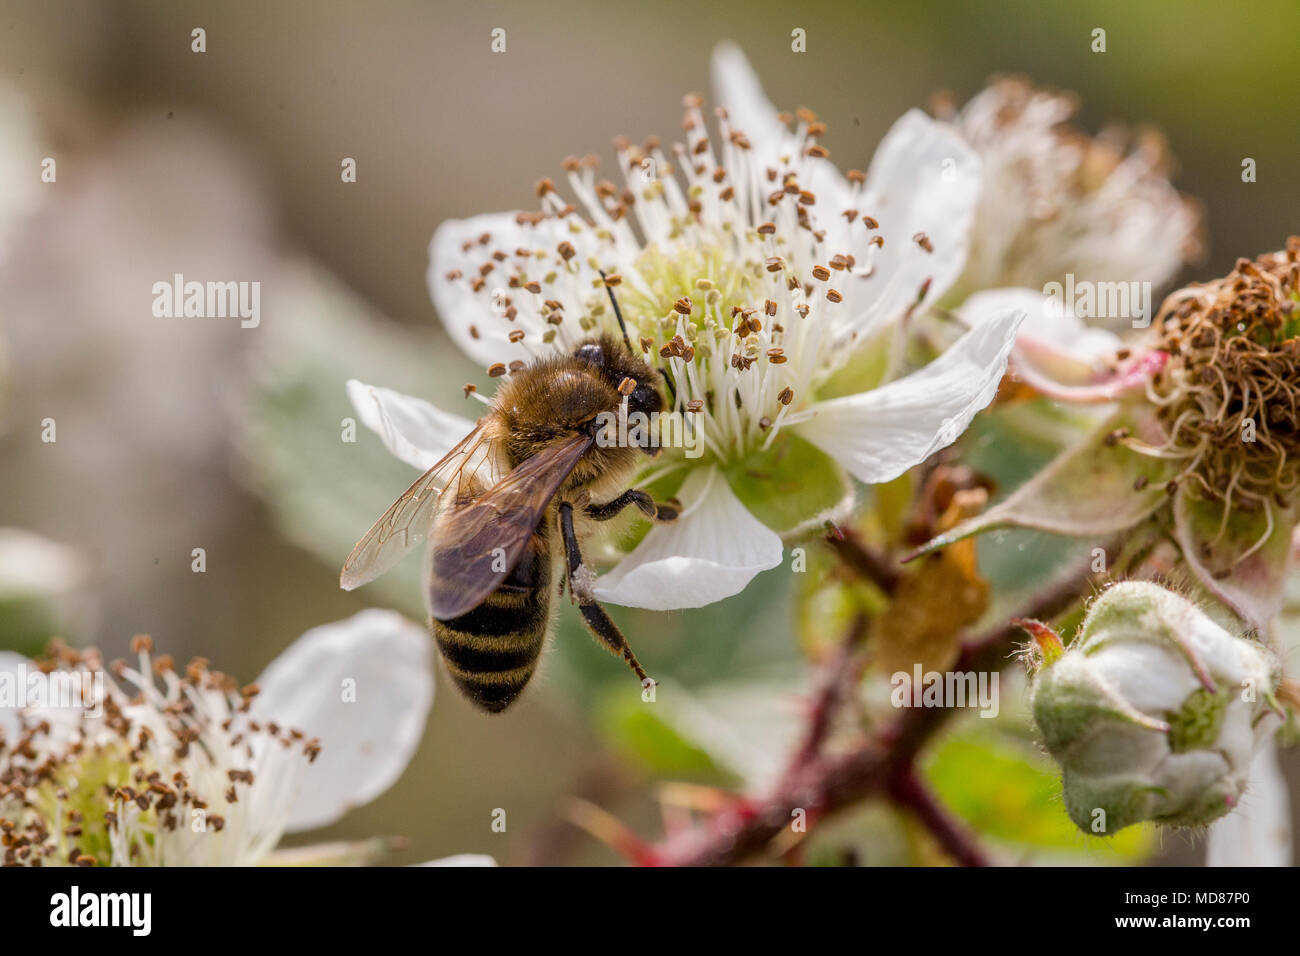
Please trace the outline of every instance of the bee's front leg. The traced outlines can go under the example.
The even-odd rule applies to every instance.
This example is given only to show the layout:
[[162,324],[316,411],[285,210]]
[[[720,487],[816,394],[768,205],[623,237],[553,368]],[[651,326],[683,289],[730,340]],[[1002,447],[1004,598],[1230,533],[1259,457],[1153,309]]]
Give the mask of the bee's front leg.
[[647,675],[616,624],[594,597],[591,589],[596,575],[584,564],[573,523],[573,504],[563,501],[558,508],[559,523],[567,560],[570,593],[577,601],[585,623],[595,638],[613,653],[623,658],[641,681],[643,687],[653,686],[655,682]]
[[584,509],[587,516],[596,521],[605,521],[613,518],[629,505],[634,505],[645,515],[652,520],[664,523],[674,521],[679,516],[681,508],[680,503],[675,499],[656,503],[648,493],[635,489],[628,489],[617,497],[602,505],[589,505]]

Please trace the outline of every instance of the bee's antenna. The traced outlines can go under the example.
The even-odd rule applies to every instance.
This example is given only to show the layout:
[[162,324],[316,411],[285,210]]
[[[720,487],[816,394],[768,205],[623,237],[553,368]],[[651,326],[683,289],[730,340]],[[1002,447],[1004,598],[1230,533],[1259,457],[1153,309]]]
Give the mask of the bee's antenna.
[[603,270],[598,270],[604,283],[624,339],[629,351],[634,351],[632,344],[629,337],[625,322],[611,284],[608,281],[606,274]]
[[[608,283],[606,273],[602,270],[597,270],[605,282],[605,286],[612,305],[626,345],[630,352],[635,353],[618,303],[612,285]],[[664,369],[660,369],[660,373],[669,389],[671,402],[675,405],[676,401],[676,388],[673,380]]]

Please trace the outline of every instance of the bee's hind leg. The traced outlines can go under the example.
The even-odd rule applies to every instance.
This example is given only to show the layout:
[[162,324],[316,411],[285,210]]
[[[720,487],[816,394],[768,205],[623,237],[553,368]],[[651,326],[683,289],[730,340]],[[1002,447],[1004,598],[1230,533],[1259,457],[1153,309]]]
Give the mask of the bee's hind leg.
[[573,527],[573,505],[563,501],[558,508],[559,521],[567,562],[570,593],[577,602],[585,623],[595,638],[613,653],[623,658],[629,665],[644,687],[653,685],[654,681],[646,674],[618,627],[592,595],[591,586],[595,576],[583,562],[579,544]]
[[673,499],[663,502],[657,502],[646,492],[636,489],[629,489],[603,505],[589,505],[584,509],[587,516],[596,521],[606,521],[612,519],[630,505],[635,505],[646,517],[659,522],[670,522],[676,519],[680,512],[680,502]]

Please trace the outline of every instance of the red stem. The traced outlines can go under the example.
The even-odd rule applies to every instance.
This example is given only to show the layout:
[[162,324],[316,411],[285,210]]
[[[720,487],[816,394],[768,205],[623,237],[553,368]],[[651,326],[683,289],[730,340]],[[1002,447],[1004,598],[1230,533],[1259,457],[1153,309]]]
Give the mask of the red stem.
[[888,787],[890,795],[896,803],[910,810],[925,826],[944,849],[962,866],[982,867],[991,865],[989,859],[980,848],[973,835],[963,825],[953,818],[919,777],[914,767],[910,764],[901,768],[891,779]]
[[[653,848],[659,866],[713,866],[734,864],[762,851],[770,841],[789,826],[797,810],[803,810],[810,824],[888,787],[910,771],[916,754],[954,712],[950,707],[908,709],[886,730],[845,753],[832,756],[808,753],[806,742],[773,792],[752,802],[752,813],[742,816],[729,814],[669,838]],[[954,671],[1001,670],[1023,632],[1010,623],[965,641]],[[1046,589],[1019,617],[1050,619],[1067,609],[1091,581],[1091,568],[1086,564]],[[815,714],[810,739],[820,740],[818,725],[829,718]],[[916,803],[908,804],[919,813]]]

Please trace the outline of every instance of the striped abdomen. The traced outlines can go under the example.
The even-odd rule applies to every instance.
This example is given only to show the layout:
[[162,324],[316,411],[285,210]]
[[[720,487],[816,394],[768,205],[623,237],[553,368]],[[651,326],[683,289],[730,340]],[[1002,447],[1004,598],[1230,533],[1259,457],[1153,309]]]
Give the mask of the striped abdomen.
[[548,519],[543,517],[515,568],[508,573],[500,587],[469,612],[445,621],[435,619],[431,627],[452,678],[472,702],[490,712],[501,712],[517,697],[532,676],[547,634],[550,610],[552,562]]

